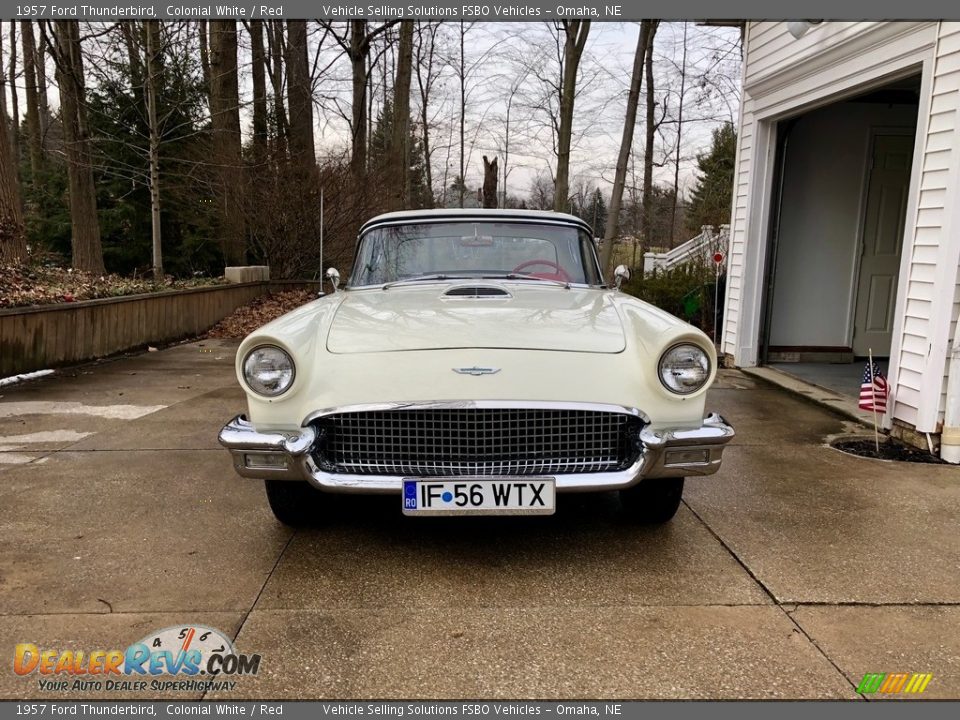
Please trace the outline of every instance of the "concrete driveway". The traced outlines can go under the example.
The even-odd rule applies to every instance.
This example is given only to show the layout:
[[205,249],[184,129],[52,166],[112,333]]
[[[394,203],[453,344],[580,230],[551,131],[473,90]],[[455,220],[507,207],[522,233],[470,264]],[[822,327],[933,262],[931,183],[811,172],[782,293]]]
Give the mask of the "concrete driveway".
[[160,628],[194,622],[216,627],[235,637],[238,650],[263,655],[260,675],[239,680],[232,696],[243,698],[495,698],[860,698],[854,690],[865,672],[933,672],[925,697],[960,698],[960,469],[854,459],[824,446],[825,437],[851,429],[833,415],[734,371],[724,371],[709,400],[739,431],[719,476],[688,481],[684,505],[671,525],[649,530],[622,521],[615,496],[561,496],[556,516],[536,518],[405,519],[394,499],[344,499],[335,523],[296,533],[273,521],[260,483],[237,478],[215,437],[223,421],[242,409],[243,399],[232,372],[235,343],[204,341],[76,369],[0,390],[0,654],[0,697],[144,697],[135,693],[52,693],[39,690],[37,674],[21,677],[10,671],[16,642],[62,649],[121,649]]

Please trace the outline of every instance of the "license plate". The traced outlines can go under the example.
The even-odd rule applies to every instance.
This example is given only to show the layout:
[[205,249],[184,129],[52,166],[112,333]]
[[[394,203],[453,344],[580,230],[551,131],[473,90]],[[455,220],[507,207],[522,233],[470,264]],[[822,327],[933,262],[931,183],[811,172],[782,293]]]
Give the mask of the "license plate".
[[403,479],[403,514],[408,515],[547,515],[555,513],[555,478],[495,478],[458,478],[454,479]]

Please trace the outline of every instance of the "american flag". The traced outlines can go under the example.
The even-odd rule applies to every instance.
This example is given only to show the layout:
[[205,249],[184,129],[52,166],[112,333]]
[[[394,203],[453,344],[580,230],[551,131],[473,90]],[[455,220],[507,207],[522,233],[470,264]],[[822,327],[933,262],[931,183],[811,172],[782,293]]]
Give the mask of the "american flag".
[[866,364],[859,395],[859,408],[864,410],[885,413],[887,409],[888,383],[876,363]]

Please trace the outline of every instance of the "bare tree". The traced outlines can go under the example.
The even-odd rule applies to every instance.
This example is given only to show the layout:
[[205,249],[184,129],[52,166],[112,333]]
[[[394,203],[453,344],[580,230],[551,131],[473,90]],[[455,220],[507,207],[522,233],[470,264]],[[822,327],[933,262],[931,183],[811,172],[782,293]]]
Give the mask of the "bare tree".
[[148,152],[149,170],[149,185],[151,204],[151,226],[152,264],[154,279],[160,282],[164,276],[162,253],[160,180],[160,131],[157,112],[157,86],[158,68],[162,44],[160,38],[161,29],[158,21],[144,21],[146,72],[146,102],[149,136]]
[[288,132],[288,126],[284,101],[284,83],[283,60],[285,53],[285,39],[283,29],[283,21],[277,20],[272,20],[267,33],[268,49],[268,56],[270,60],[270,78],[274,101],[274,119],[276,127],[276,141],[275,156],[280,160],[286,152],[286,140]]
[[56,65],[57,81],[60,89],[61,119],[64,137],[64,148],[67,164],[72,236],[72,266],[76,269],[97,273],[105,273],[97,211],[96,190],[93,175],[82,51],[78,23],[74,21],[56,21],[53,25],[53,43],[49,46]]
[[464,208],[464,202],[466,183],[465,173],[466,169],[465,148],[466,100],[466,90],[467,68],[465,60],[466,55],[465,48],[465,41],[468,30],[473,24],[465,24],[462,19],[459,23],[459,62],[458,66],[459,92],[459,176],[458,193],[459,207]]
[[609,274],[612,264],[614,243],[619,233],[619,219],[628,163],[631,155],[633,138],[645,61],[650,37],[650,20],[645,20],[641,23],[634,61],[619,154],[617,163],[601,257],[601,263],[605,274]]
[[512,125],[515,101],[522,86],[526,81],[529,74],[529,68],[523,68],[513,77],[508,86],[505,104],[505,112],[503,120],[503,133],[501,141],[501,149],[503,158],[501,196],[500,205],[506,207],[509,176],[512,168],[509,166]]
[[392,135],[388,156],[388,165],[390,182],[395,184],[391,197],[391,208],[396,209],[404,209],[410,205],[409,159],[410,119],[410,92],[412,75],[413,41],[414,22],[410,20],[400,22],[399,46],[394,87]]
[[37,58],[35,38],[33,30],[33,21],[21,21],[21,35],[26,106],[27,141],[32,182],[36,184],[38,175],[42,162],[42,135],[37,77]]
[[289,20],[287,24],[287,50],[286,54],[287,80],[287,92],[289,112],[289,145],[292,161],[299,170],[304,182],[314,179],[316,174],[316,159],[313,132],[312,96],[307,47],[307,33],[306,20]]
[[565,212],[568,207],[569,163],[577,76],[579,65],[590,29],[590,21],[571,20],[562,20],[562,25],[565,36],[563,77],[561,90],[560,111],[560,122],[558,138],[558,156],[554,195],[554,211]]
[[680,85],[678,101],[677,129],[674,170],[673,194],[669,230],[669,241],[672,248],[674,239],[679,191],[679,181],[683,127],[684,119],[683,115],[686,86],[687,72],[686,64],[687,60],[687,21],[683,22],[682,56],[680,66]]
[[367,100],[368,78],[368,63],[371,44],[374,39],[398,23],[399,20],[387,21],[371,29],[367,20],[350,20],[347,33],[338,33],[331,22],[323,22],[350,60],[352,72],[351,168],[356,192],[362,187],[366,172],[367,160],[367,127],[368,115]]
[[211,77],[210,54],[208,35],[208,20],[198,20],[197,27],[201,66],[204,87],[209,94],[211,85]]
[[655,142],[657,127],[655,115],[656,103],[653,68],[654,58],[654,40],[661,21],[651,20],[649,26],[645,65],[645,108],[646,112],[643,187],[642,201],[643,205],[643,225],[642,236],[644,249],[649,246],[652,223],[653,198],[652,191],[652,180],[654,161]]
[[[6,83],[5,79],[0,84],[0,262],[10,262],[26,259],[27,250],[23,216],[17,174],[17,162],[11,142],[11,135],[8,131],[8,122],[3,87]],[[16,89],[13,83],[15,73],[11,71],[11,94],[16,96]],[[15,27],[15,22],[11,20],[11,27]]]
[[434,148],[431,142],[430,128],[432,123],[429,112],[432,91],[439,75],[436,71],[434,61],[436,46],[436,35],[440,23],[419,20],[416,25],[418,41],[416,45],[416,60],[414,64],[420,98],[420,126],[425,166],[425,179],[429,194],[427,199],[431,208],[434,203],[432,165],[432,155]]
[[237,59],[237,33],[235,20],[209,21],[210,37],[210,109],[216,161],[219,171],[219,187],[221,218],[221,244],[226,263],[230,265],[243,265],[246,257],[243,219],[240,197],[242,168]]
[[18,58],[16,36],[17,21],[10,21],[9,39],[10,45],[10,61],[8,73],[11,99],[11,107],[12,115],[11,119],[10,136],[11,150],[15,161],[19,164],[20,155],[19,140],[20,128],[19,95],[17,91],[17,62]]
[[264,20],[251,20],[246,26],[251,42],[251,72],[253,95],[253,143],[254,161],[259,166],[266,159],[268,129],[266,83],[266,71],[267,61],[264,40]]

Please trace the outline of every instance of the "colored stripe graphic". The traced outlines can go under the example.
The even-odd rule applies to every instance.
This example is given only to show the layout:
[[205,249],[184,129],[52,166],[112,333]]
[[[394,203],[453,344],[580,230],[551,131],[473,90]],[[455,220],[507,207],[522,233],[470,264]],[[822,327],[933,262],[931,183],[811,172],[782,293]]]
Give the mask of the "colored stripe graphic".
[[885,673],[866,673],[863,677],[856,691],[859,693],[870,694],[876,693],[882,684],[885,677]]
[[922,693],[932,678],[932,674],[928,673],[915,674],[914,673],[903,692],[912,693]]
[[930,673],[865,673],[856,690],[859,693],[868,694],[879,693],[890,694],[903,693],[918,694],[923,692],[934,676]]

